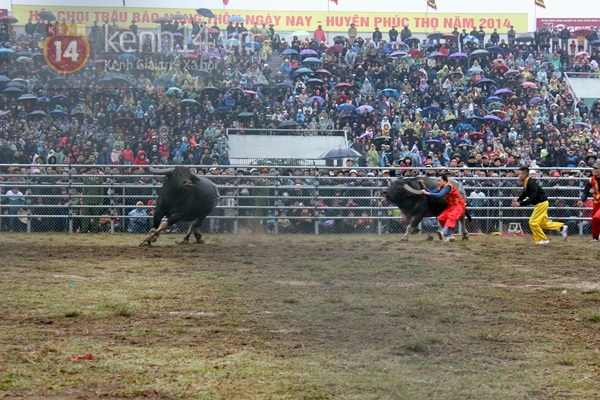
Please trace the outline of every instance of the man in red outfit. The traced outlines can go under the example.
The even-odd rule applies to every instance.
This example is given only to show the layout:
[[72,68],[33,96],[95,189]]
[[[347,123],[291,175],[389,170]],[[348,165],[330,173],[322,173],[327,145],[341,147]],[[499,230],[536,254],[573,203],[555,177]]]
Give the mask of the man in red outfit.
[[444,174],[437,177],[438,189],[429,190],[421,179],[419,182],[422,188],[421,192],[434,198],[439,198],[443,197],[447,203],[447,208],[438,216],[438,220],[443,229],[437,232],[440,239],[444,239],[446,236],[446,242],[450,242],[454,241],[453,231],[459,218],[465,213],[466,207],[466,203],[455,186],[448,182],[448,177]]
[[316,40],[319,45],[321,42],[325,42],[326,40],[325,34],[322,28],[322,25],[318,25],[318,27],[314,32],[314,37]]
[[588,197],[591,190],[592,192],[593,202],[592,219],[591,223],[592,229],[592,236],[593,242],[600,242],[600,162],[595,162],[593,165],[593,176],[589,179],[584,188],[581,199],[578,204],[581,208]]

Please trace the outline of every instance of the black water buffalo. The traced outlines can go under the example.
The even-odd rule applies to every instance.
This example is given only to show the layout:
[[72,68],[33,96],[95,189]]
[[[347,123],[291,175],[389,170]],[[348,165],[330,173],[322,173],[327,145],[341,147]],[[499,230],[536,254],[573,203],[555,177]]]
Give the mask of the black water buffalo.
[[[398,206],[407,221],[407,227],[405,235],[400,239],[407,242],[410,234],[418,231],[418,226],[422,219],[426,217],[437,217],[447,208],[447,204],[444,198],[434,198],[421,194],[419,180],[423,180],[427,188],[436,189],[438,186],[436,179],[423,177],[411,177],[407,178],[400,178],[393,180],[388,188],[382,191],[383,196],[390,202]],[[462,226],[462,232],[463,240],[468,240],[468,233],[465,222],[465,216],[470,220],[470,216],[467,211],[460,219]],[[455,186],[466,202],[466,195],[463,186],[455,180],[450,177],[449,182]],[[429,240],[433,239],[430,235]]]
[[202,235],[200,231],[200,225],[204,220],[214,209],[217,205],[219,198],[217,187],[209,180],[194,174],[186,167],[175,167],[162,169],[150,168],[150,173],[166,176],[153,214],[153,227],[140,246],[149,245],[156,241],[161,232],[165,230],[170,226],[180,221],[193,221],[185,237],[179,244],[188,244],[190,235],[193,233],[196,239],[196,243],[202,243]]

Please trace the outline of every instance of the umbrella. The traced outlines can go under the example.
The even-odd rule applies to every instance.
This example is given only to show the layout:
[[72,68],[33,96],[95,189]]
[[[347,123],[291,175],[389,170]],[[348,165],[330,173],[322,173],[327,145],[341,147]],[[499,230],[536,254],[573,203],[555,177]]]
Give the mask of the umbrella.
[[331,55],[337,52],[340,53],[343,51],[343,46],[339,45],[332,45],[325,50],[325,54]]
[[573,125],[578,128],[590,128],[590,125],[586,123],[582,122],[577,122]]
[[471,140],[475,140],[484,139],[486,138],[486,135],[484,133],[478,132],[472,132],[468,135]]
[[389,136],[378,136],[374,138],[371,140],[374,142],[389,140],[393,139]]
[[504,73],[504,77],[516,77],[520,75],[522,73],[518,70],[508,70],[508,71]]
[[321,107],[325,102],[325,101],[322,97],[318,96],[313,96],[308,99],[308,100],[311,105],[314,101],[317,101]]
[[456,52],[449,55],[449,58],[467,58],[469,57],[466,53],[460,52]]
[[359,117],[356,115],[345,115],[340,118],[340,121],[343,125],[344,124],[347,122],[354,123],[354,122],[358,123],[359,121]]
[[194,99],[184,99],[180,101],[180,104],[184,106],[201,106],[201,103]]
[[304,56],[317,56],[318,54],[317,52],[311,49],[303,49],[299,54],[299,55]]
[[56,16],[51,12],[49,11],[43,11],[39,13],[38,14],[38,18],[43,19],[41,20],[53,21],[57,20]]
[[353,149],[349,148],[343,148],[339,147],[339,148],[329,150],[319,156],[319,159],[333,159],[352,158],[363,157],[363,155]]
[[594,32],[591,29],[587,28],[580,28],[572,32],[577,36],[581,35],[586,36],[590,35]]
[[595,40],[593,41],[589,44],[593,47],[599,47],[600,45],[600,40]]
[[470,56],[473,57],[489,55],[489,52],[486,50],[482,49],[478,49],[470,53]]
[[210,28],[205,31],[209,34],[218,34],[220,33],[220,29],[214,28]]
[[441,38],[448,40],[457,40],[457,36],[453,34],[443,34]]
[[237,115],[237,117],[243,118],[252,117],[256,116],[255,115],[255,114],[250,112],[242,112]]
[[524,82],[520,85],[524,88],[530,88],[534,89],[538,87],[537,86],[535,83],[531,82]]
[[467,71],[472,72],[478,73],[483,72],[482,68],[475,66],[473,67],[472,67]]
[[373,107],[369,105],[363,105],[357,108],[357,109],[360,113],[371,112],[373,111]]
[[425,143],[429,143],[430,144],[434,143],[438,144],[442,143],[442,141],[437,139],[428,139],[430,140],[426,140]]
[[280,54],[283,55],[291,55],[298,54],[298,52],[296,50],[289,48],[285,50]]
[[252,39],[255,41],[261,43],[263,43],[265,39],[265,36],[261,34],[257,34],[252,37]]
[[502,100],[500,97],[496,96],[491,96],[487,98],[486,101],[487,102],[489,103],[499,101],[501,102]]
[[320,74],[331,75],[331,72],[327,71],[329,70],[323,69],[319,69],[315,71],[315,74]]
[[314,84],[322,84],[326,83],[324,81],[320,79],[312,78],[305,82],[305,85]]
[[173,87],[168,88],[166,92],[164,92],[168,94],[181,93],[181,89],[180,89],[177,87],[173,86]]
[[260,43],[251,41],[252,42],[246,42],[245,45],[246,48],[250,48],[257,49],[257,50],[261,48],[261,44]]
[[159,17],[152,21],[156,24],[162,24],[164,22],[171,22],[171,18],[167,17]]
[[490,52],[503,52],[503,49],[501,47],[497,46],[490,46],[485,49],[489,51]]
[[586,58],[589,57],[589,53],[588,53],[584,51],[580,51],[582,52],[578,52],[575,56],[576,57],[582,57]]
[[10,82],[8,81],[10,81],[10,77],[9,79],[8,77],[4,75],[0,75],[0,83]]
[[177,14],[173,14],[171,17],[172,20],[185,20],[185,16],[179,13],[175,13]]
[[16,100],[21,101],[33,100],[37,101],[37,96],[36,96],[32,94],[25,94],[23,95],[22,95]]
[[524,34],[517,36],[515,39],[516,42],[532,42],[534,41],[534,37],[531,35],[527,34]]
[[298,68],[298,69],[294,71],[294,75],[310,74],[313,73],[313,70],[309,68],[303,67],[302,68]]
[[391,59],[392,58],[395,59],[399,57],[406,57],[407,55],[407,53],[403,51],[396,51],[390,54]]
[[356,107],[353,105],[349,103],[345,103],[338,105],[338,107],[336,107],[340,110],[347,111],[352,111],[356,110]]
[[357,138],[362,139],[369,137],[373,137],[373,133],[371,132],[365,132],[362,134]]
[[453,72],[449,74],[448,73],[447,78],[456,78],[460,80],[461,79],[465,76],[464,75],[462,72]]
[[415,49],[411,49],[407,54],[413,58],[418,58],[423,56],[423,53],[419,50]]
[[398,91],[395,89],[390,88],[386,88],[377,93],[377,97],[387,96],[388,97],[392,96],[398,99],[400,95]]
[[494,67],[498,66],[502,66],[505,65],[505,60],[503,59],[494,59],[491,63]]
[[395,41],[388,43],[393,46],[406,46],[405,42],[401,41]]
[[[474,122],[476,121],[480,121],[484,119],[478,116],[472,115],[474,116],[470,116],[465,119],[470,120]],[[454,114],[450,114],[448,115],[452,115]]]
[[3,91],[4,93],[8,93],[23,92],[23,89],[20,87],[6,87]]
[[53,78],[48,81],[47,84],[48,87],[52,87],[56,86],[60,88],[64,88],[69,86],[65,78]]
[[410,45],[411,41],[412,42],[420,43],[421,40],[418,38],[414,37],[410,37],[403,40],[406,44]]
[[536,106],[540,103],[545,102],[543,101],[545,100],[540,97],[535,97],[531,99],[530,98],[529,104],[532,105]]
[[303,30],[300,30],[292,32],[290,36],[297,36],[299,37],[304,36],[308,36],[312,35],[308,32]]
[[238,39],[228,39],[227,41],[226,39],[226,44],[230,46],[236,46],[240,43]]
[[183,34],[179,32],[176,32],[172,34],[174,35],[172,36],[177,37],[183,37]]
[[462,130],[466,130],[467,128],[471,130],[475,130],[475,127],[470,124],[466,124],[465,123],[457,125],[454,129],[454,131],[457,132],[460,127]]
[[488,78],[484,78],[482,79],[475,84],[477,85],[484,84],[488,84],[488,83],[492,84],[496,84],[496,82],[495,81]]
[[204,8],[200,8],[196,10],[197,14],[198,14],[207,18],[213,19],[215,17],[213,12],[211,10]]
[[425,115],[430,111],[431,111],[433,115],[434,115],[439,112],[441,113],[441,109],[438,107],[432,106],[428,106],[430,107],[423,108],[421,114],[421,115]]
[[494,107],[498,109],[504,107],[504,104],[502,102],[498,101],[494,101],[490,103],[489,102],[489,107]]
[[352,85],[348,83],[342,82],[343,83],[339,83],[334,86],[334,89],[353,89],[353,87]]
[[231,16],[228,21],[231,22],[245,22],[245,19],[240,16]]
[[29,113],[29,116],[42,116],[44,117],[48,114],[42,110],[36,110]]
[[286,121],[282,121],[277,127],[278,128],[295,128],[299,126],[299,125],[296,121],[290,120],[284,120]]
[[504,118],[508,115],[507,114],[505,111],[496,109],[490,111],[490,114],[496,115],[502,118]]
[[509,69],[507,66],[503,65],[498,65],[492,69],[492,72],[497,73],[505,73],[509,71]]
[[206,95],[215,97],[222,92],[221,91],[221,90],[213,86],[208,86],[210,87],[205,87],[201,92],[202,95]]
[[15,52],[11,49],[7,48],[0,48],[0,53],[13,53]]
[[132,124],[134,122],[132,118],[126,117],[122,117],[124,118],[117,118],[112,121],[112,126],[114,127],[119,126],[123,126]]
[[503,122],[503,119],[497,116],[492,114],[489,114],[483,117],[483,119],[484,121],[488,121]]
[[50,116],[54,118],[63,118],[68,116],[68,115],[65,111],[61,110],[53,110],[50,112]]
[[18,21],[17,17],[5,15],[7,16],[0,17],[0,22],[6,23],[9,24],[13,24],[18,22]]
[[430,58],[441,57],[446,57],[446,55],[438,51],[433,51],[435,52],[430,53],[428,57]]
[[349,41],[350,40],[346,37],[342,36],[336,36],[333,38],[333,42],[335,43],[340,42],[344,42],[344,43]]
[[494,93],[495,97],[496,96],[503,94],[506,94],[511,95],[515,93],[511,90],[506,88],[501,88],[503,89],[496,90]]
[[187,60],[198,60],[199,57],[197,55],[193,54],[187,54],[183,56],[182,59]]
[[303,65],[304,64],[322,64],[322,61],[319,59],[315,57],[309,57],[302,60]]
[[427,38],[434,40],[436,40],[441,39],[444,35],[443,33],[438,31],[435,31],[428,34],[427,33]]

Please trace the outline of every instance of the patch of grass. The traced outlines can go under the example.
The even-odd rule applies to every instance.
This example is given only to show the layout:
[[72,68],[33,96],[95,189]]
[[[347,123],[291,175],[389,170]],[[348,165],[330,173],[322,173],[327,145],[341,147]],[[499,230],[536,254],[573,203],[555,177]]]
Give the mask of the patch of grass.
[[300,302],[298,299],[292,298],[286,298],[288,299],[284,299],[283,302],[289,304],[296,304]]
[[600,322],[600,315],[599,313],[596,313],[589,315],[587,318],[588,321],[596,323]]

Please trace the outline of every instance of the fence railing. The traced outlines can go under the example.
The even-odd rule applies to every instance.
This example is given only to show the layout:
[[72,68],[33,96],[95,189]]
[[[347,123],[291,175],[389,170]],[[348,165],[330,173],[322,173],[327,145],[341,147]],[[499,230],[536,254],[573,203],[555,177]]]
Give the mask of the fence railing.
[[[376,168],[349,173],[349,169],[321,167],[268,167],[269,172],[260,175],[260,168],[252,165],[207,171],[206,177],[218,186],[221,198],[218,207],[207,219],[202,228],[204,232],[235,233],[246,231],[257,233],[336,234],[368,233],[379,234],[404,232],[403,218],[398,209],[383,198],[379,192],[391,181],[386,169]],[[121,232],[146,233],[151,225],[153,207],[161,188],[162,177],[150,174],[143,168],[124,175],[123,169],[131,166],[100,167],[100,173],[91,172],[88,166],[36,166],[36,174],[30,165],[22,166],[0,166],[0,230],[34,232]],[[447,170],[456,179],[462,182],[466,190],[468,209],[473,219],[467,230],[478,233],[507,232],[510,223],[520,223],[524,233],[528,232],[527,220],[531,214],[531,207],[512,208],[510,202],[523,191],[516,178],[508,169],[461,169]],[[591,207],[577,207],[586,179],[586,171],[564,174],[558,177],[548,175],[555,170],[539,170],[540,180],[550,200],[549,214],[551,219],[568,223],[570,234],[588,234],[590,229]],[[422,233],[432,233],[438,228],[436,218],[427,218],[421,225]],[[398,173],[434,175],[435,169],[399,169]],[[170,232],[184,232],[188,223],[180,223],[170,228]]]

